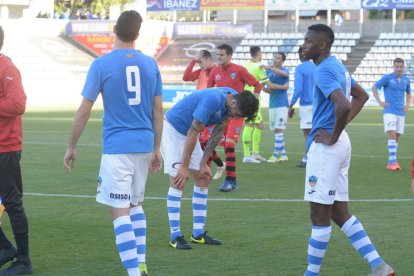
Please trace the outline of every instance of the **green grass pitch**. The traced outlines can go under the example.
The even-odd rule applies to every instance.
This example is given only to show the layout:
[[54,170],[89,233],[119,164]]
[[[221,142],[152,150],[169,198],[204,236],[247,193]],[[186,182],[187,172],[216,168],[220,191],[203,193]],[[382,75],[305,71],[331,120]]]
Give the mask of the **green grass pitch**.
[[[173,249],[168,245],[169,231],[165,197],[168,189],[168,177],[161,172],[149,178],[144,206],[147,217],[148,230],[147,243],[147,262],[150,275],[303,275],[307,264],[307,244],[311,228],[308,203],[302,201],[304,186],[304,169],[296,168],[304,150],[304,139],[299,128],[298,117],[289,120],[285,136],[286,145],[289,161],[281,164],[243,164],[241,142],[237,147],[237,169],[239,190],[224,194],[217,190],[222,181],[214,181],[210,186],[206,229],[213,236],[224,241],[221,247],[194,245],[192,251],[181,251]],[[22,163],[25,196],[24,202],[30,224],[30,249],[35,275],[126,275],[118,256],[114,242],[113,230],[108,208],[95,202],[96,181],[100,159],[101,127],[101,111],[95,110],[77,148],[78,160],[71,176],[63,170],[63,158],[74,112],[27,112],[24,117],[24,147]],[[402,172],[390,172],[385,170],[387,158],[387,139],[383,131],[381,110],[365,108],[360,115],[347,129],[352,142],[353,154],[350,171],[350,209],[360,219],[381,256],[394,267],[398,275],[413,275],[414,239],[414,200],[410,189],[411,157],[414,152],[414,139],[413,110],[407,115],[405,133],[400,140],[398,154]],[[352,247],[338,227],[334,226],[333,233],[321,271],[321,275],[368,275],[369,266]],[[191,180],[187,185],[182,206],[182,231],[188,239],[192,228],[191,198],[192,184]],[[272,152],[274,135],[266,128],[262,136],[262,156],[269,157]],[[3,219],[3,226],[9,237],[12,237],[9,220],[6,215]],[[220,156],[224,156],[222,149],[218,148]],[[267,118],[267,109],[263,117]]]

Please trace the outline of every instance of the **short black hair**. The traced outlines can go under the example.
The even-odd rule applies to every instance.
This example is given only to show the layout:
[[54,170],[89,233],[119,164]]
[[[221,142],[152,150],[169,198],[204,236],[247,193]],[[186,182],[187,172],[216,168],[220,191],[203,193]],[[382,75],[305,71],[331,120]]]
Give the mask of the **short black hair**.
[[203,49],[204,50],[200,50],[200,56],[206,59],[212,59],[212,57],[211,53],[207,50]]
[[393,64],[398,63],[403,63],[404,65],[404,60],[401,58],[398,57],[394,59]]
[[227,55],[231,55],[232,57],[233,53],[233,49],[230,45],[226,44],[223,44],[217,47],[220,50],[225,50]]
[[2,27],[0,25],[0,49],[1,51],[4,41],[4,32]]
[[258,111],[259,106],[259,102],[258,100],[252,92],[245,90],[235,95],[234,96],[237,102],[237,108],[241,113],[242,117],[246,118],[246,121],[252,121],[255,117]]
[[143,22],[141,15],[137,12],[133,10],[129,10],[131,11],[126,11],[122,12],[118,19],[116,23],[115,30],[115,32],[118,38],[124,42],[130,42],[135,40],[136,39],[141,27],[141,23]]
[[319,32],[324,34],[329,41],[328,41],[330,44],[331,45],[334,43],[335,37],[333,30],[328,26],[324,24],[315,24],[308,27],[309,32],[310,31],[314,31]]
[[261,48],[258,46],[251,46],[250,49],[250,53],[251,57],[256,57],[259,52],[261,52]]
[[286,56],[285,53],[281,52],[277,52],[276,51],[275,56],[279,54],[280,55],[282,56],[282,61],[285,61],[286,60]]

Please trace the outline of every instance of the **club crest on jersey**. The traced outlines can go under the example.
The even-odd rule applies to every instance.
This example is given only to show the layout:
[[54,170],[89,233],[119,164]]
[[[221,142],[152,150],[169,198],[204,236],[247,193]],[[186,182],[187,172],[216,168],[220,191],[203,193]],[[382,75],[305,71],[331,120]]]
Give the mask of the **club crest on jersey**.
[[238,133],[240,133],[241,129],[239,128],[235,128],[235,132]]
[[230,73],[230,75],[231,79],[235,79],[236,77],[236,73],[234,72],[232,73]]
[[130,53],[127,53],[126,56],[128,58],[132,58],[134,55]]
[[317,182],[317,177],[312,175],[312,176],[309,177],[308,181],[310,186],[313,188],[316,186]]

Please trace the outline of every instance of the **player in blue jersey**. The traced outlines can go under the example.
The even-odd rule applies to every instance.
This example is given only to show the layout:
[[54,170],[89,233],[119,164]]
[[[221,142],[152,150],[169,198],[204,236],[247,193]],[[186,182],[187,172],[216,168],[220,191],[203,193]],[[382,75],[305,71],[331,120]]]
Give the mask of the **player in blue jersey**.
[[308,266],[305,276],[318,275],[331,235],[331,219],[338,225],[348,238],[352,245],[364,259],[368,261],[371,268],[371,275],[394,275],[393,269],[383,261],[377,252],[359,220],[348,211],[348,172],[351,159],[351,145],[348,135],[345,130],[345,126],[359,113],[368,99],[368,95],[363,88],[352,79],[345,67],[335,57],[330,55],[331,47],[336,37],[331,28],[321,23],[308,27],[303,44],[303,53],[305,58],[312,59],[317,66],[314,76],[315,84],[314,88],[312,129],[308,138],[308,162],[306,168],[305,191],[305,200],[310,201],[310,215],[312,222],[312,233],[309,241],[308,252]]
[[[410,80],[404,73],[404,60],[400,58],[396,58],[393,63],[394,72],[386,75],[376,82],[372,88],[373,95],[380,106],[384,108],[383,116],[384,126],[384,130],[388,135],[388,149],[389,155],[386,169],[394,171],[402,170],[397,161],[398,142],[401,134],[404,134],[405,120],[405,114],[408,110],[411,102],[411,93]],[[384,91],[384,101],[381,100],[378,94],[378,89],[381,89],[382,87]],[[404,106],[404,98],[406,98],[406,103]]]
[[[299,58],[302,63],[297,66],[295,70],[294,87],[294,91],[289,107],[288,113],[288,117],[291,118],[294,116],[294,109],[293,107],[299,98],[300,114],[300,127],[302,130],[306,141],[312,127],[312,111],[313,93],[314,81],[313,76],[316,69],[315,65],[312,61],[304,59],[301,46],[298,51]],[[306,167],[307,157],[306,151],[300,163],[296,167]]]
[[[230,88],[222,87],[218,88],[208,88],[196,91],[184,98],[166,112],[164,122],[164,133],[161,144],[161,151],[164,162],[164,172],[170,175],[170,186],[167,197],[167,204],[170,229],[170,245],[177,249],[192,249],[183,236],[180,227],[180,218],[181,200],[184,187],[189,177],[193,178],[195,185],[193,191],[193,229],[191,239],[192,243],[218,245],[222,242],[207,235],[204,226],[206,221],[207,207],[208,187],[211,181],[211,172],[207,162],[221,138],[230,118],[246,118],[250,120],[256,115],[258,108],[258,101],[252,92],[246,91],[239,93]],[[197,138],[205,126],[216,125],[203,152]]]
[[349,138],[344,127],[358,114],[368,99],[368,95],[361,86],[352,79],[346,69],[335,57],[330,55],[330,50],[335,38],[332,28],[322,24],[309,26],[304,38],[303,51],[305,58],[313,60],[317,67],[314,77],[315,83],[314,89],[312,129],[308,138],[308,160],[306,168],[305,191],[305,200],[310,201],[310,215],[312,223],[312,231],[308,248],[308,266],[304,276],[318,275],[329,241],[331,233],[331,219],[338,225],[361,256],[368,261],[371,268],[371,275],[394,275],[393,269],[383,261],[375,249],[361,223],[348,209],[348,173],[351,156],[351,146]]
[[283,64],[286,59],[286,54],[279,52],[275,53],[273,66],[264,66],[267,75],[271,83],[282,86],[278,89],[270,89],[269,87],[265,87],[263,91],[270,94],[269,99],[269,126],[271,131],[274,131],[275,135],[273,155],[266,162],[272,163],[286,161],[288,160],[285,147],[284,132],[286,128],[288,113],[288,107],[289,105],[287,92],[289,85],[289,72],[287,68],[283,67]]
[[115,39],[113,51],[95,60],[89,69],[82,93],[83,100],[76,114],[64,160],[65,169],[70,172],[75,164],[76,156],[76,145],[87,123],[93,105],[99,94],[102,95],[104,107],[103,120],[103,139],[102,156],[99,174],[96,200],[101,203],[110,206],[115,233],[115,238],[120,257],[129,275],[146,275],[147,269],[145,261],[146,245],[146,219],[141,205],[143,201],[148,171],[155,172],[159,170],[161,166],[160,143],[161,139],[163,118],[162,101],[162,84],[159,69],[154,59],[135,50],[135,42],[138,37],[142,21],[141,16],[135,11],[125,11],[119,17],[114,27]]

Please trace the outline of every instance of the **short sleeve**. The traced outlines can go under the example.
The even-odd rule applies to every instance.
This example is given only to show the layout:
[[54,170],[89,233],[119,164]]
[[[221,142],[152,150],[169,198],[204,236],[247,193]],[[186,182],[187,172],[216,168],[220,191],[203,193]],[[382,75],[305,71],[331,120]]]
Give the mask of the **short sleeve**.
[[341,85],[340,84],[337,80],[334,74],[326,68],[326,69],[321,70],[316,74],[315,75],[315,85],[321,90],[325,97],[326,98],[328,98],[333,91],[337,89],[342,89]]
[[81,95],[86,98],[94,102],[97,98],[99,94],[102,90],[102,73],[96,61],[96,59],[91,65],[89,69]]

